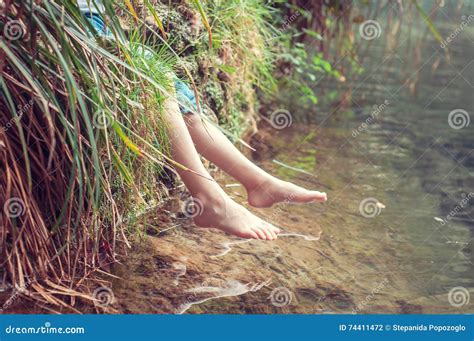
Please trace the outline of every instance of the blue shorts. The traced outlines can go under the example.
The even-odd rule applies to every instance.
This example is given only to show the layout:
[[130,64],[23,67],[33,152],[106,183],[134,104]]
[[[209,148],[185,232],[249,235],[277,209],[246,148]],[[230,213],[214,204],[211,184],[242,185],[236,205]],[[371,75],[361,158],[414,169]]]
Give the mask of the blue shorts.
[[182,114],[198,113],[196,98],[194,93],[187,84],[175,77],[174,82],[177,98],[179,104],[180,110]]
[[[181,114],[198,113],[196,99],[194,93],[187,84],[180,80],[175,76],[174,79],[174,83]],[[101,16],[95,13],[88,12],[84,12],[84,14],[89,20],[96,32],[91,32],[94,36],[98,36],[105,39],[114,40],[114,37],[112,33],[106,26]],[[144,51],[144,57],[147,58],[147,54],[151,56],[151,51]]]

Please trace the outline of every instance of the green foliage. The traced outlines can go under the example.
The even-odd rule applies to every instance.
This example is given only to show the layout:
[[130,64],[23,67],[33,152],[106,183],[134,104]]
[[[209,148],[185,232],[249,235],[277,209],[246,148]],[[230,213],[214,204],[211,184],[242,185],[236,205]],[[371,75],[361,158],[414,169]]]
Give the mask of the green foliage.
[[193,63],[198,63],[197,71],[192,76],[201,77],[200,88],[205,98],[205,105],[215,112],[222,126],[226,128],[228,135],[234,140],[238,140],[241,135],[249,126],[256,117],[254,111],[257,105],[256,89],[266,93],[276,92],[276,83],[273,70],[276,57],[272,39],[274,32],[274,28],[271,23],[272,14],[275,9],[268,4],[260,0],[216,0],[214,1],[202,1],[202,6],[207,15],[212,31],[212,49],[207,48],[208,38],[204,30],[199,36],[191,54],[183,57]]
[[[0,123],[10,128],[0,130],[0,172],[6,175],[0,179],[0,202],[16,197],[24,204],[26,214],[11,220],[2,209],[0,235],[12,236],[7,240],[0,238],[1,258],[12,260],[4,264],[7,279],[20,286],[26,277],[34,279],[38,284],[30,295],[44,302],[66,306],[73,310],[71,297],[87,289],[83,287],[93,268],[114,260],[117,238],[126,243],[128,234],[136,232],[133,223],[138,213],[160,199],[162,184],[156,179],[160,171],[173,165],[179,167],[169,156],[169,142],[166,123],[161,114],[163,102],[173,91],[173,72],[177,72],[204,95],[205,105],[219,108],[219,117],[237,138],[256,116],[253,110],[257,102],[255,88],[270,92],[277,88],[273,75],[274,52],[271,48],[270,7],[259,0],[205,1],[192,0],[192,4],[205,30],[199,31],[197,39],[182,39],[169,29],[170,22],[159,8],[176,15],[174,7],[145,0],[141,8],[131,1],[105,1],[105,21],[114,39],[105,38],[98,34],[72,1],[61,0],[35,1],[9,1],[0,25],[0,32],[5,32],[5,24],[10,20],[18,21],[26,32],[21,39],[0,39],[0,52],[2,63],[0,74]],[[185,31],[191,18],[172,23]],[[177,41],[186,42],[178,52],[170,47]],[[144,19],[143,12],[153,19],[156,31]],[[123,22],[130,24],[127,30],[122,29]],[[20,227],[29,233],[17,234]],[[180,10],[190,11],[190,7],[182,6]],[[19,106],[25,109],[19,117]]]
[[[54,291],[66,296],[72,293],[77,281],[90,273],[90,267],[99,265],[103,257],[113,261],[115,241],[121,230],[120,221],[132,213],[138,203],[144,203],[149,192],[155,197],[160,185],[154,181],[157,171],[173,162],[168,156],[166,126],[160,115],[162,101],[169,96],[171,87],[169,75],[173,61],[173,53],[162,50],[149,51],[150,57],[144,58],[145,47],[137,40],[129,41],[115,14],[115,1],[105,1],[107,24],[113,35],[113,40],[97,35],[90,23],[70,0],[39,1],[10,1],[1,25],[0,32],[6,32],[5,23],[16,22],[21,25],[24,35],[18,38],[3,37],[0,41],[2,68],[0,72],[0,123],[3,128],[7,122],[15,122],[7,129],[0,129],[0,172],[5,175],[0,180],[0,200],[3,204],[9,198],[19,199],[25,214],[11,219],[2,208],[0,235],[13,237],[0,242],[1,258],[12,260],[1,265],[6,268],[8,280],[19,285],[24,282],[25,276],[43,285],[40,297],[48,297],[48,303],[59,303],[58,299],[46,292],[54,282]],[[64,269],[59,277],[53,276],[59,269]],[[20,228],[28,233],[16,234]],[[18,116],[19,108],[26,108]],[[45,283],[45,277],[53,281]]]
[[312,56],[308,55],[307,48],[304,43],[295,43],[293,47],[287,52],[281,55],[282,60],[289,63],[293,66],[294,74],[288,78],[285,78],[286,86],[293,88],[300,94],[300,100],[306,103],[317,104],[318,100],[315,90],[320,81],[326,77],[331,77],[339,79],[343,76],[335,69],[331,66],[330,62],[324,59],[322,53],[313,54]]
[[411,0],[414,4],[416,9],[424,21],[435,39],[440,43],[444,40],[443,39],[441,35],[428,15],[422,8],[418,3],[416,0]]

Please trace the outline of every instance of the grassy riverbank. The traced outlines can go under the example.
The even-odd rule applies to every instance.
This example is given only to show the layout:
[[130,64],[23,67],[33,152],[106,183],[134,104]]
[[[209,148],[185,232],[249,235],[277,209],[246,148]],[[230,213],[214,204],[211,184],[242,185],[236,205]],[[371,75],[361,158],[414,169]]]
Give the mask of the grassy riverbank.
[[[275,52],[280,43],[271,18],[279,11],[259,1],[218,1],[202,3],[198,1],[152,2],[107,2],[105,20],[114,40],[92,34],[92,27],[70,1],[43,1],[32,7],[26,2],[14,1],[9,4],[2,19],[3,38],[0,42],[2,61],[2,95],[0,99],[2,129],[0,133],[1,172],[6,175],[0,180],[2,208],[0,238],[2,261],[0,276],[6,299],[2,310],[6,310],[21,297],[58,311],[75,311],[79,301],[92,303],[92,294],[101,276],[145,231],[135,222],[138,216],[160,203],[179,182],[173,173],[165,124],[160,116],[161,106],[172,90],[168,74],[173,71],[199,94],[200,107],[212,121],[217,121],[234,141],[244,132],[256,126],[259,93],[270,93],[277,88],[274,76]],[[143,58],[143,49],[148,49],[153,57]]]
[[[175,74],[192,88],[198,99],[199,109],[243,149],[249,150],[241,139],[246,133],[253,134],[262,118],[278,130],[298,116],[287,109],[305,111],[319,105],[319,84],[327,79],[344,84],[347,75],[361,73],[352,24],[363,22],[363,14],[353,11],[352,3],[310,1],[302,7],[298,1],[229,0],[107,1],[104,18],[111,37],[98,34],[72,1],[62,0],[29,2],[15,0],[2,7],[0,51],[0,174],[0,254],[1,258],[0,277],[1,311],[7,311],[22,299],[56,312],[104,311],[103,305],[97,304],[98,288],[110,288],[115,277],[110,274],[112,266],[128,257],[127,253],[148,235],[158,235],[174,228],[165,222],[168,218],[180,219],[181,201],[186,195],[173,167],[183,167],[170,158],[169,133],[162,117],[163,103],[175,91],[170,74]],[[148,213],[171,203],[172,207],[157,216]],[[300,160],[300,166],[316,157],[313,153]],[[424,19],[435,36],[439,34],[424,15]],[[326,96],[336,102],[337,89]],[[346,104],[352,101],[349,93],[340,103]],[[374,11],[386,10],[389,6],[376,5]],[[260,136],[254,136],[252,143],[260,141]],[[330,52],[334,63],[327,61]]]

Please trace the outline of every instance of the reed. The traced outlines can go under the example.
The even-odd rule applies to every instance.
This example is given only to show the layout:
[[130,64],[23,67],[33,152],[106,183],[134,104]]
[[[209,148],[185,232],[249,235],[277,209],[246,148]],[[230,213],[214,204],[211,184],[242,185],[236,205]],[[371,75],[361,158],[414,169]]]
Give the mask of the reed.
[[[170,73],[175,72],[197,90],[193,77],[198,78],[203,106],[212,106],[228,135],[238,138],[241,132],[256,120],[257,97],[256,89],[269,93],[277,89],[273,73],[275,53],[272,47],[275,30],[271,24],[274,8],[261,1],[191,1],[182,4],[194,10],[203,27],[190,50],[175,50],[172,46],[181,37],[170,31],[170,20],[157,10],[157,1],[105,1],[105,22],[115,38],[111,40],[99,36],[71,0],[8,0],[0,3],[0,149],[0,280],[17,288],[15,294],[33,300],[49,310],[78,312],[78,301],[93,302],[92,292],[103,279],[104,269],[116,261],[123,245],[131,246],[130,238],[143,232],[132,223],[139,213],[167,194],[158,175],[179,166],[170,157],[167,130],[161,115],[162,102],[174,91]],[[190,71],[187,64],[199,65]],[[211,88],[220,88],[219,92],[213,93]],[[152,26],[145,17],[154,19]]]
[[6,1],[3,5],[0,47],[0,174],[0,256],[0,280],[4,280],[21,289],[22,295],[35,300],[40,304],[73,310],[78,297],[91,301],[88,279],[99,269],[115,261],[117,242],[128,243],[123,221],[140,205],[145,205],[147,194],[159,195],[160,182],[149,180],[173,162],[168,156],[166,129],[160,115],[160,105],[169,94],[171,86],[168,74],[172,68],[172,54],[163,50],[152,50],[153,58],[145,60],[142,55],[143,49],[139,42],[130,43],[115,14],[113,1],[106,1],[107,23],[115,38],[114,42],[98,37],[88,21],[70,0],[48,1]]

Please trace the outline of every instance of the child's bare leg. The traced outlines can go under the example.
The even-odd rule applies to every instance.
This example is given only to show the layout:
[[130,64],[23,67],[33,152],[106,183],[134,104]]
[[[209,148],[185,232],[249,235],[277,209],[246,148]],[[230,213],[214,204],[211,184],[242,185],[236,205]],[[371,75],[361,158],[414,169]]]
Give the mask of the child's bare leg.
[[280,230],[254,215],[242,206],[233,201],[212,178],[202,163],[194,145],[175,99],[169,97],[164,104],[164,113],[170,132],[172,156],[174,160],[200,175],[176,167],[179,174],[191,194],[202,207],[202,213],[194,218],[196,225],[203,227],[214,227],[239,237],[271,240],[276,238]]
[[245,157],[218,129],[211,124],[204,124],[199,116],[193,115],[186,115],[185,118],[193,141],[199,153],[223,170],[235,178],[244,185],[247,191],[249,204],[255,207],[270,207],[275,203],[287,200],[294,202],[309,202],[314,201],[323,202],[327,200],[326,193],[307,190],[288,182],[283,181],[274,177],[267,173]]

